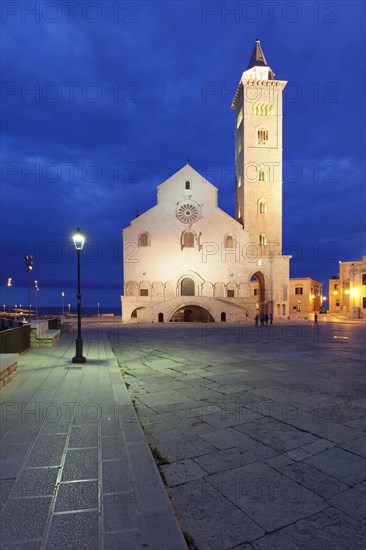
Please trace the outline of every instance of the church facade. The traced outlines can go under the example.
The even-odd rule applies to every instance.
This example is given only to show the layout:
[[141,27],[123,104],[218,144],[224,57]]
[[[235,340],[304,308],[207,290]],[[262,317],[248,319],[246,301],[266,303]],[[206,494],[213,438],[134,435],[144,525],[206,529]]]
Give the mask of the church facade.
[[232,218],[218,207],[218,189],[214,186],[188,164],[157,187],[157,205],[135,218],[123,232],[124,270],[124,292],[122,298],[122,321],[127,322],[174,322],[178,321],[217,322],[235,322],[253,319],[257,313],[271,314],[276,318],[287,318],[289,294],[289,256],[282,255],[282,92],[287,82],[275,79],[257,39],[247,70],[242,75],[232,104],[235,114],[236,218]]

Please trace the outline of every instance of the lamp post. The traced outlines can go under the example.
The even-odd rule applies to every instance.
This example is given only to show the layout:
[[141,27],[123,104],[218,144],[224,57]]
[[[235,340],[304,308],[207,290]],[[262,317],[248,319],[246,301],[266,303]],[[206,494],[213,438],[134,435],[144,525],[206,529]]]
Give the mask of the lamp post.
[[36,320],[38,317],[38,295],[39,289],[38,282],[36,279],[34,282],[35,295],[36,301]]
[[26,269],[28,274],[28,321],[29,325],[31,321],[31,314],[30,295],[30,276],[33,266],[33,260],[31,255],[26,255],[25,258],[26,265]]
[[71,311],[71,304],[68,304],[68,315],[70,315]]
[[10,290],[12,286],[12,278],[8,278],[7,280],[8,294],[8,312],[10,316]]
[[99,311],[99,307],[100,305],[98,301],[97,306],[97,314],[98,318],[100,314]]
[[61,294],[62,300],[62,316],[64,316],[64,300],[65,294],[62,290]]
[[76,354],[71,361],[74,363],[85,363],[86,359],[83,355],[83,342],[81,336],[81,302],[80,279],[80,255],[85,243],[85,237],[82,232],[80,228],[77,229],[73,236],[73,240],[77,254],[77,262],[78,284],[77,302],[78,310],[78,332],[76,342]]

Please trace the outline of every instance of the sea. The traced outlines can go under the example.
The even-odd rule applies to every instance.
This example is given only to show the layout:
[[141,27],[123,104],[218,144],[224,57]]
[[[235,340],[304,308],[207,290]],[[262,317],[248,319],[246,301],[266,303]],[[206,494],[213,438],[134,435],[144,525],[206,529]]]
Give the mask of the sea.
[[[62,315],[62,309],[60,306],[56,307],[52,306],[45,307],[38,307],[38,317],[49,316],[57,316]],[[99,307],[99,315],[113,314],[116,316],[121,316],[121,308],[115,307]],[[92,316],[98,314],[98,310],[97,306],[93,307],[84,307],[83,305],[81,311],[82,315],[88,315]],[[70,307],[70,311],[67,305],[64,309],[65,314],[77,315],[77,307]],[[26,307],[21,310],[26,314],[28,310]],[[35,308],[32,304],[32,316],[35,312]],[[19,312],[19,307],[16,311]]]

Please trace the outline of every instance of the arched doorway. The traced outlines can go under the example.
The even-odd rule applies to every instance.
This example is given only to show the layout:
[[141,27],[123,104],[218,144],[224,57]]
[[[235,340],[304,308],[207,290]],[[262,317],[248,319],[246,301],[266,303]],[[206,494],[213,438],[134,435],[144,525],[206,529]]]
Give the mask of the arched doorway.
[[163,313],[159,313],[158,316],[158,322],[164,322],[164,315]]
[[181,295],[184,296],[194,296],[195,294],[195,284],[192,278],[187,277],[181,280]]
[[208,310],[199,306],[192,305],[188,305],[178,309],[172,314],[170,318],[170,322],[215,322],[214,318]]
[[251,294],[255,299],[256,309],[256,314],[269,314],[268,308],[268,304],[266,301],[266,296],[265,281],[263,273],[257,270],[252,276],[250,280]]
[[134,309],[131,314],[131,319],[135,319],[139,317],[144,309],[145,311],[146,309],[146,307],[139,307],[135,309]]
[[226,322],[226,312],[222,312],[221,315],[221,320],[222,322]]

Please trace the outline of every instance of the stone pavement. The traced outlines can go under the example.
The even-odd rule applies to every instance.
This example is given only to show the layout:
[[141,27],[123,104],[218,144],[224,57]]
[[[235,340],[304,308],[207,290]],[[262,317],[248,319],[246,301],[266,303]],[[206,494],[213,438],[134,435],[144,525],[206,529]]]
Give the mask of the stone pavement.
[[21,354],[18,364],[17,377],[1,391],[1,499],[0,532],[2,550],[73,550],[114,549],[143,550],[183,550],[187,547],[129,396],[118,366],[104,331],[90,327],[84,333],[84,352],[88,362],[83,365],[72,364],[71,359],[75,352],[75,345],[70,334],[63,334],[60,343],[52,348],[32,350]]
[[366,544],[365,352],[365,323],[329,323],[321,318],[319,325],[289,323],[261,329],[250,325],[206,325],[184,324],[128,326],[123,336],[120,328],[109,328],[113,348],[149,443],[158,450],[162,459],[160,468],[183,531],[189,534],[190,548],[202,550],[273,550],[364,549]]

